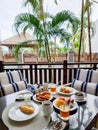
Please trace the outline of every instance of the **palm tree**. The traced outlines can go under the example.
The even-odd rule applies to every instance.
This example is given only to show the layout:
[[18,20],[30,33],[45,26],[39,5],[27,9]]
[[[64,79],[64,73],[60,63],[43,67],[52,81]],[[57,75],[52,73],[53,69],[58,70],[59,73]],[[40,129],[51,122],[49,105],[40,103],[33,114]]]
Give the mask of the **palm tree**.
[[[91,12],[91,8],[93,4],[93,3],[97,3],[98,5],[98,2],[97,2],[93,0],[89,1],[91,0],[84,0],[86,1],[82,0],[82,4],[81,15],[81,26],[80,41],[79,52],[78,61],[80,61],[81,45],[82,47],[84,35],[83,34],[85,26],[83,25],[86,25],[87,29],[88,38],[89,46],[90,61],[92,61],[92,52],[91,41],[91,37],[94,36],[95,32],[94,22],[93,24],[90,19]],[[85,19],[86,18],[86,22]],[[86,17],[85,16],[86,14]]]
[[[80,22],[77,17],[75,17],[73,13],[69,11],[65,11],[65,10],[58,13],[54,16],[50,15],[50,14],[45,12],[43,8],[43,0],[26,0],[25,5],[25,6],[29,3],[31,4],[33,12],[32,14],[30,13],[23,13],[16,16],[15,21],[15,27],[18,33],[21,29],[25,35],[25,31],[32,30],[34,36],[35,35],[37,39],[37,40],[39,43],[39,49],[42,46],[46,47],[45,48],[45,53],[48,62],[51,62],[51,56],[50,51],[49,44],[55,37],[55,42],[57,37],[61,39],[61,41],[65,41],[69,42],[69,38],[77,31],[78,27],[79,24],[76,24]],[[70,25],[72,29],[72,33],[67,32],[63,25],[66,20]],[[57,5],[57,1],[55,0],[54,1]]]

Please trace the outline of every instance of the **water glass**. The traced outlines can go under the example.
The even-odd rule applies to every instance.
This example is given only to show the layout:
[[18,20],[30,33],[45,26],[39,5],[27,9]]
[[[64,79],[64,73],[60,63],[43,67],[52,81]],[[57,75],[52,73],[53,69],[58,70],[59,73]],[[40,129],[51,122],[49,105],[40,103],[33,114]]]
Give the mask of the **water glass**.
[[43,86],[44,91],[48,91],[48,83],[44,83]]
[[31,95],[29,94],[24,94],[24,97],[25,101],[28,101],[26,102],[31,101]]

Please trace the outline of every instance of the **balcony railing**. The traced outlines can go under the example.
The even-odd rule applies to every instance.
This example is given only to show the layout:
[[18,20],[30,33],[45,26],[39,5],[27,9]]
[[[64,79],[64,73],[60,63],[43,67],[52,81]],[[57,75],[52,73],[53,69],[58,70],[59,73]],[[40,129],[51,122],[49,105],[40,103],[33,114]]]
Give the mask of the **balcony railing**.
[[4,71],[15,70],[21,70],[24,79],[27,79],[27,82],[30,83],[35,84],[33,83],[43,84],[45,82],[53,82],[57,84],[64,84],[68,82],[71,82],[72,80],[75,76],[77,68],[84,69],[92,69],[97,70],[98,68],[98,62],[75,62],[71,63],[67,62],[67,60],[62,61],[64,62],[48,63],[41,63],[25,64],[15,64],[17,63],[11,64],[2,64],[2,61],[0,64],[0,72]]

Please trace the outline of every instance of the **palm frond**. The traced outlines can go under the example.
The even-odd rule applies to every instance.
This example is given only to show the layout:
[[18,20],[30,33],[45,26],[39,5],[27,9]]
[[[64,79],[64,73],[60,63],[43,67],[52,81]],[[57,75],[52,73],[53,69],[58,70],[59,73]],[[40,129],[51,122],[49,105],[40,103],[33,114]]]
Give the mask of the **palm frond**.
[[12,52],[14,57],[15,57],[16,60],[18,60],[18,53],[21,47],[22,49],[23,46],[27,46],[34,40],[26,40],[28,41],[18,43],[15,47],[14,47]]
[[26,6],[30,3],[30,4],[33,8],[33,10],[37,13],[39,6],[39,0],[25,0],[23,5]]
[[63,11],[62,11],[56,14],[57,15],[53,18],[52,23],[53,27],[54,26],[61,23],[65,22],[67,20],[74,19],[72,20],[77,20],[78,22],[78,17],[77,19],[71,11],[67,11],[65,10]]
[[90,2],[86,2],[83,9],[85,15],[86,11],[87,13],[88,8],[92,6],[93,3],[89,1]]
[[57,6],[57,0],[54,0],[54,1]]
[[56,15],[53,19],[52,21],[52,25],[53,27],[58,25],[59,24],[60,25],[61,23],[61,26],[64,22],[68,21],[72,24],[73,28],[73,31],[76,32],[76,29],[77,31],[79,24],[80,26],[80,20],[76,17],[75,16],[72,12],[64,10],[65,11],[60,12],[57,14]]
[[34,27],[37,28],[39,28],[40,24],[40,21],[33,15],[29,13],[22,13],[18,15],[15,17],[15,19],[14,23],[16,31],[18,31],[18,29],[24,29],[24,31],[27,31],[25,30],[30,29]]
[[97,4],[98,4],[98,1],[92,0],[91,1],[93,2]]

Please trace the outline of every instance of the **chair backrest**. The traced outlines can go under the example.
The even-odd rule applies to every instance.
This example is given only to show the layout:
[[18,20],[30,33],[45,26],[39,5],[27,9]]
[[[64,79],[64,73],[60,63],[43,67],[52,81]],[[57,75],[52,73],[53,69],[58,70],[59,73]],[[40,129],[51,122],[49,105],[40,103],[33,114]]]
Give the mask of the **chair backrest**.
[[16,92],[27,88],[27,81],[25,80],[23,80],[22,74],[20,70],[14,71],[16,70],[12,71],[4,72],[0,73],[0,96],[3,96]]
[[87,82],[89,81],[91,71],[87,69],[78,69],[76,74],[76,78],[74,79]]
[[94,83],[98,83],[98,71],[92,70],[90,72],[89,81],[88,82]]
[[0,85],[4,85],[12,83],[12,80],[9,72],[1,72],[0,75]]
[[78,90],[81,91],[86,92],[91,94],[96,95],[98,96],[98,71],[90,70],[86,69],[88,70],[82,69],[78,69],[76,74],[76,78],[74,79],[73,79],[71,87],[73,87]]
[[22,74],[20,70],[16,70],[18,71],[15,70],[13,71],[9,71],[12,81],[13,82],[18,82],[23,80]]

